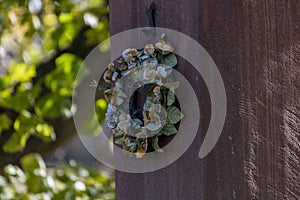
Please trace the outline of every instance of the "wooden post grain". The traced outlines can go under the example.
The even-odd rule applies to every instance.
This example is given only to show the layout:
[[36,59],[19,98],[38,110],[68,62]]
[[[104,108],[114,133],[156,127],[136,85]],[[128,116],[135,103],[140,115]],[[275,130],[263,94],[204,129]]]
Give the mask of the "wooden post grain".
[[[300,106],[300,11],[300,2],[296,0],[279,1],[275,0],[239,0],[233,1],[209,0],[179,0],[163,1],[155,0],[156,8],[156,26],[177,30],[188,35],[199,42],[208,52],[218,67],[225,84],[228,106],[226,122],[221,136],[217,144],[209,155],[203,159],[198,158],[199,149],[208,127],[210,116],[210,101],[207,89],[201,77],[185,60],[179,58],[178,71],[188,78],[199,99],[201,112],[200,127],[194,142],[181,158],[166,168],[153,172],[142,174],[133,174],[116,171],[117,199],[122,200],[150,200],[233,199],[300,199],[300,160]],[[111,34],[113,35],[132,28],[149,26],[146,12],[152,2],[147,0],[128,0],[124,1],[110,0],[110,16]]]

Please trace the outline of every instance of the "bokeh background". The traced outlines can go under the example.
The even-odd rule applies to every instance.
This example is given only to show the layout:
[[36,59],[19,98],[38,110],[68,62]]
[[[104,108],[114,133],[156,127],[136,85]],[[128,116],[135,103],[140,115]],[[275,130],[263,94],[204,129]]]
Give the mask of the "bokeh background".
[[[99,163],[89,155],[76,135],[72,114],[74,110],[71,104],[71,97],[77,72],[87,54],[101,42],[109,37],[109,9],[107,0],[28,0],[0,0],[0,117],[0,199],[99,199],[115,199],[113,172]],[[106,108],[102,101],[95,104],[97,111],[103,114]]]

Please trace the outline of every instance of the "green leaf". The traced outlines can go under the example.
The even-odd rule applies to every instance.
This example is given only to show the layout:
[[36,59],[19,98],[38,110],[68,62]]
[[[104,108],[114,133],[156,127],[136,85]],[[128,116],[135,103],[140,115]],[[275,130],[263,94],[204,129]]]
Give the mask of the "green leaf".
[[27,177],[26,184],[28,188],[28,192],[31,193],[37,193],[35,194],[39,193],[46,192],[46,185],[43,177],[39,176],[37,176],[33,173],[28,176]]
[[10,103],[12,109],[18,112],[28,109],[29,107],[33,102],[34,101],[32,95],[31,96],[30,91],[19,91],[12,97],[9,103]]
[[96,113],[99,123],[102,123],[105,119],[105,115],[107,108],[107,102],[105,101],[106,100],[101,98],[99,99],[95,102],[95,107]]
[[119,145],[123,145],[123,137],[115,137],[114,139],[114,143]]
[[69,23],[73,21],[74,19],[73,15],[70,13],[61,13],[59,16],[59,21],[62,23]]
[[34,109],[37,114],[38,115],[48,119],[52,119],[63,116],[69,117],[69,111],[71,107],[71,103],[69,99],[65,97],[52,93],[50,93],[41,98],[36,104]]
[[172,107],[168,107],[167,109],[167,113],[168,117],[167,115],[168,120],[171,124],[175,124],[179,122],[181,120],[182,116],[182,114],[178,108],[174,106],[170,106]]
[[27,133],[23,134],[14,132],[7,142],[3,145],[3,150],[6,152],[10,153],[14,153],[21,150],[25,147],[27,140],[29,136],[29,134]]
[[170,124],[166,124],[163,128],[160,133],[161,134],[168,136],[172,135],[177,133],[177,130],[174,125]]
[[175,67],[177,65],[177,61],[176,57],[174,53],[170,54],[169,54],[161,59],[161,63],[167,66],[171,67]]
[[81,60],[74,55],[69,53],[65,53],[55,59],[56,68],[55,70],[46,75],[45,82],[46,87],[52,91],[52,92],[57,93],[62,96],[71,96],[72,94],[72,89],[74,86],[74,82],[76,75],[77,72],[81,64]]
[[22,169],[26,172],[32,172],[36,169],[46,169],[46,167],[45,162],[44,162],[42,157],[38,154],[34,153],[30,154],[28,154],[25,156],[21,158],[21,163]]
[[154,150],[159,152],[163,152],[163,151],[159,146],[158,142],[159,140],[157,136],[155,136],[151,138],[151,143]]
[[43,123],[38,123],[40,124],[36,125],[35,130],[36,130],[35,135],[36,136],[42,139],[43,141],[48,142],[54,141],[56,138],[56,136],[53,129],[49,124]]
[[10,127],[12,123],[11,119],[5,114],[0,114],[0,133],[5,130],[8,130]]
[[175,101],[175,97],[174,93],[170,90],[169,89],[167,96],[167,106],[168,106],[172,105]]
[[28,188],[28,191],[34,193],[39,193],[45,191],[46,187],[45,183],[44,178],[46,174],[46,167],[45,163],[43,159],[39,154],[33,153],[25,156],[21,158],[21,165],[24,171],[27,175],[26,184]]
[[34,130],[34,128],[39,122],[39,121],[36,116],[31,114],[30,112],[26,111],[22,111],[22,112],[19,116],[15,121],[13,125],[14,129],[16,132],[21,134],[30,133]]
[[18,64],[13,65],[9,68],[9,72],[11,75],[12,81],[22,82],[26,82],[30,80],[34,77],[36,76],[36,67],[33,65],[28,66],[26,63],[20,63]]
[[76,55],[68,53],[65,53],[56,58],[55,62],[57,70],[62,73],[66,75],[72,75],[73,78],[75,78],[78,70],[79,70],[79,68],[82,63],[81,59],[79,59]]
[[176,88],[178,88],[180,84],[179,82],[176,82],[172,83],[165,83],[163,86],[174,92]]

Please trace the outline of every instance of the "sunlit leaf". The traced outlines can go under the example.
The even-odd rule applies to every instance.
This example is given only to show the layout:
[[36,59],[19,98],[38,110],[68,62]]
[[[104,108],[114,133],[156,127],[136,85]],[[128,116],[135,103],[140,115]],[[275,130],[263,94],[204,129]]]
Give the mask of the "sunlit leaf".
[[54,141],[56,138],[56,136],[52,127],[49,125],[45,123],[38,123],[40,124],[36,125],[35,130],[36,130],[35,135],[36,136],[40,138],[44,141],[47,142]]
[[18,133],[14,132],[7,142],[3,145],[3,150],[6,152],[10,153],[14,153],[21,150],[25,147],[27,140],[29,136],[29,134],[28,133],[22,134],[23,133]]
[[72,95],[72,91],[76,74],[81,64],[81,60],[79,59],[75,56],[71,54],[65,53],[58,57],[55,62],[56,64],[56,69],[47,75],[45,80],[45,84],[47,88],[51,89],[51,91],[57,93],[62,96],[70,96]]
[[66,113],[65,110],[66,109],[70,110],[71,106],[71,103],[69,99],[65,97],[56,95],[57,94],[51,93],[50,93],[41,98],[36,104],[35,107],[35,112],[40,116],[45,118],[52,119],[61,116],[65,116]]
[[56,59],[55,64],[56,62],[56,68],[61,71],[65,74],[71,74],[73,78],[76,75],[79,68],[82,62],[79,58],[72,54],[68,53],[65,53],[63,54],[57,58]]
[[61,23],[69,23],[73,21],[74,19],[73,15],[70,13],[61,13],[58,18]]
[[0,135],[2,131],[7,130],[9,129],[12,123],[11,119],[5,114],[0,114]]
[[36,70],[34,65],[32,65],[28,66],[28,65],[24,63],[19,63],[21,64],[16,64],[11,66],[9,69],[9,71],[11,75],[12,81],[22,82],[26,82],[28,81],[36,75]]
[[39,193],[46,192],[46,185],[43,177],[35,175],[36,174],[30,174],[30,177],[29,175],[26,181],[26,184],[28,188],[28,192],[33,193],[37,193],[37,194]]
[[22,157],[21,162],[22,169],[26,172],[32,172],[37,169],[46,169],[46,167],[45,162],[44,162],[42,157],[38,154],[34,153],[30,154],[25,155],[27,156]]
[[29,107],[34,101],[33,97],[31,95],[30,91],[23,91],[21,92],[17,92],[11,99],[9,103],[11,108],[16,111],[19,112],[23,110],[25,110],[29,108]]
[[0,187],[3,187],[7,185],[7,182],[5,178],[0,176]]
[[[6,165],[4,168],[4,172],[6,176],[7,174],[8,178],[9,180],[10,178],[11,177],[19,177],[23,179],[25,178],[25,175],[23,171],[17,166],[10,164]],[[23,180],[20,180],[20,182],[23,182]]]
[[49,13],[51,14],[46,14],[43,19],[44,24],[48,26],[55,26],[53,25],[57,24],[57,16],[55,14]]
[[[47,120],[52,119],[59,119],[71,116],[71,97],[77,72],[82,62],[78,57],[82,57],[88,46],[96,45],[109,36],[108,5],[106,0],[71,1],[65,0],[54,1],[36,0],[29,0],[25,1],[0,1],[0,7],[1,11],[0,18],[0,35],[1,39],[0,50],[0,59],[3,66],[0,73],[0,106],[2,111],[0,115],[0,133],[5,130],[5,134],[12,134],[11,138],[3,140],[4,145],[2,147],[9,152],[13,152],[23,149],[29,136],[32,135],[40,138],[45,141],[51,141],[56,138],[53,129]],[[18,190],[14,190],[13,196],[7,199],[44,199],[38,194],[28,194],[24,192],[20,197],[14,193]],[[97,105],[101,109],[100,113],[104,113],[104,103]],[[86,16],[86,22],[94,28],[86,27],[84,20],[84,16]],[[64,195],[52,199],[66,199]],[[38,79],[34,79],[38,73],[43,76]],[[94,17],[99,19],[97,23],[93,23]],[[0,199],[6,199],[2,196],[2,189],[1,188]],[[103,49],[107,50],[110,45],[106,45]],[[49,67],[49,62],[54,67],[54,71],[50,65]],[[39,185],[39,181],[32,184]],[[45,75],[43,72],[51,71]],[[78,75],[82,77],[84,73]]]
[[45,162],[39,154],[34,153],[32,154],[28,154],[21,158],[21,163],[22,169],[15,165],[10,164],[4,167],[4,175],[0,177],[0,196],[1,200],[12,199],[28,200],[41,199],[51,199],[55,200],[68,199],[115,199],[115,190],[113,178],[108,175],[77,163],[71,160],[69,165],[62,165],[58,168],[46,168]]
[[38,118],[34,115],[33,116],[30,112],[23,110],[25,111],[22,111],[15,121],[13,125],[14,129],[17,133],[23,134],[28,133],[33,133],[31,132],[35,129],[34,128],[39,122]]
[[107,102],[103,99],[98,99],[95,103],[95,107],[98,120],[101,123],[105,118],[105,114],[107,107]]

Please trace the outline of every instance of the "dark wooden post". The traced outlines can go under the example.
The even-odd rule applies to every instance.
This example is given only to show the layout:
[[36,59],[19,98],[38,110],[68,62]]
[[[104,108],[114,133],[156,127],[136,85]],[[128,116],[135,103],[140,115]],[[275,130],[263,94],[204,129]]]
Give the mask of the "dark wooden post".
[[[214,60],[220,71],[225,84],[228,106],[226,122],[221,136],[217,144],[209,155],[202,160],[198,159],[198,152],[208,127],[210,116],[210,101],[207,89],[202,79],[195,80],[198,75],[188,63],[181,59],[178,63],[178,69],[184,76],[188,76],[200,100],[201,120],[201,126],[192,145],[182,157],[169,166],[158,171],[142,174],[133,174],[116,171],[117,199],[123,200],[142,199],[148,200],[223,199],[300,199],[300,162],[300,146],[299,142],[300,124],[300,46],[300,2],[296,0],[279,1],[275,0],[239,0],[233,1],[209,0],[180,0],[164,1],[154,0],[157,8],[156,17],[156,26],[173,29],[188,35],[198,41],[208,52]],[[152,1],[147,0],[128,0],[124,1],[110,0],[110,22],[112,35],[132,28],[149,26],[146,13]]]

